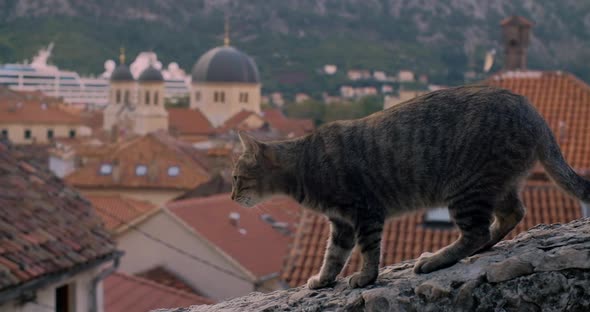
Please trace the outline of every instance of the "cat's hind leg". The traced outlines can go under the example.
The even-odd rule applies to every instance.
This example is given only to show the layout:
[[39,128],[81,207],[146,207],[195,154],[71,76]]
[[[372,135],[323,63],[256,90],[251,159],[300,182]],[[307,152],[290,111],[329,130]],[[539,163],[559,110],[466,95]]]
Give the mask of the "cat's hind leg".
[[415,273],[427,273],[450,266],[462,259],[472,254],[489,242],[491,238],[490,229],[493,207],[495,200],[488,195],[481,192],[466,192],[450,203],[449,208],[450,214],[461,233],[460,238],[448,246],[431,255],[423,256],[418,260],[414,267]]
[[350,255],[351,251],[355,244],[355,233],[353,227],[341,220],[331,219],[331,232],[320,273],[310,278],[307,283],[308,288],[313,289],[328,287],[333,285],[337,276],[341,271],[343,267]]
[[476,253],[484,251],[491,248],[513,230],[524,217],[525,213],[525,208],[518,195],[518,190],[511,190],[504,198],[502,198],[494,208],[494,215],[495,219],[491,227],[491,240],[479,250]]

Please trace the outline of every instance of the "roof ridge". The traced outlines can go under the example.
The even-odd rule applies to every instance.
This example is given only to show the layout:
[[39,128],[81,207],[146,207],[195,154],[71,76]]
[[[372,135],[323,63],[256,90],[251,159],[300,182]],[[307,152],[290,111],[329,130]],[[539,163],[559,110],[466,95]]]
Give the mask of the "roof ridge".
[[145,278],[117,271],[118,272],[112,273],[115,275],[140,283],[145,284],[152,287],[158,288],[164,291],[177,294],[182,296],[195,298],[213,303],[213,300],[199,295],[182,290],[169,286],[164,285]]

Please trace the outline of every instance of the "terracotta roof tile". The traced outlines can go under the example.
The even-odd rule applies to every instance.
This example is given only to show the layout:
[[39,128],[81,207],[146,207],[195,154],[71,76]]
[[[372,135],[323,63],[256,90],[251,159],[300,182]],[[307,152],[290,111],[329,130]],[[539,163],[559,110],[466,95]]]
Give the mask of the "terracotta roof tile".
[[243,122],[248,118],[253,115],[257,117],[262,120],[262,118],[254,112],[245,110],[241,110],[241,111],[235,114],[225,121],[223,125],[219,127],[218,132],[225,132],[229,130],[253,130],[241,124]]
[[181,135],[188,135],[192,134],[207,135],[214,133],[215,130],[209,121],[199,109],[179,108],[168,108],[169,124],[169,130],[173,133]]
[[265,121],[273,128],[277,130],[285,135],[289,135],[297,137],[313,131],[315,127],[311,119],[296,119],[288,118],[278,109],[267,109],[262,112],[262,116]]
[[130,198],[119,195],[87,195],[86,197],[94,206],[98,214],[102,219],[107,229],[113,232],[118,232],[124,229],[128,223],[133,223],[150,215],[159,210],[159,208],[148,202]]
[[[129,139],[108,147],[109,154],[97,155],[97,160],[85,166],[79,168],[65,178],[67,182],[77,187],[112,187],[135,188],[170,189],[189,190],[209,180],[209,175],[196,150],[189,144],[180,141],[163,132],[155,132],[142,136]],[[110,165],[113,173],[107,174],[100,174],[101,165]],[[145,165],[145,175],[137,175],[137,166]],[[178,175],[169,174],[169,168],[178,167]]]
[[198,295],[202,295],[201,294],[178,276],[165,268],[160,266],[148,270],[140,273],[135,274],[135,276],[147,279],[162,285],[169,287]]
[[[382,266],[389,265],[405,260],[416,258],[426,251],[435,251],[450,244],[458,237],[458,233],[454,228],[448,229],[423,226],[424,211],[420,211],[389,220],[386,224],[383,235]],[[292,287],[304,284],[307,279],[318,272],[321,266],[327,239],[329,235],[329,225],[324,216],[305,210],[286,263],[282,272],[282,278]],[[522,198],[527,208],[527,213],[524,219],[507,238],[513,238],[516,234],[524,231],[540,223],[564,223],[581,217],[581,208],[579,202],[569,197],[552,184],[535,182],[523,189]],[[360,266],[360,256],[355,251],[344,271],[345,276],[357,271]]]
[[81,125],[82,121],[80,117],[69,113],[63,110],[56,105],[46,103],[39,100],[8,100],[4,99],[0,101],[0,124],[8,124],[12,123],[27,124],[66,124]]
[[59,275],[81,265],[101,260],[116,252],[114,243],[90,203],[85,200],[74,190],[64,185],[62,181],[40,166],[14,158],[11,149],[4,144],[0,144],[0,292],[23,283],[49,275]]
[[[264,215],[268,215],[277,222],[285,222],[286,228],[289,232],[294,232],[296,224],[300,216],[300,206],[292,200],[284,198],[276,198],[262,204],[256,208],[248,209],[240,206],[230,199],[230,194],[226,193],[208,197],[177,201],[167,204],[168,209],[210,242],[217,246],[251,273],[258,277],[280,272],[285,257],[288,251],[288,246],[292,239],[292,235],[285,234],[276,229],[269,223],[263,220]],[[230,213],[239,213],[238,226],[232,225],[229,217]],[[264,257],[260,256],[260,250],[264,250]]]
[[568,73],[557,71],[553,72],[535,71],[510,71],[501,72],[490,77],[485,83],[507,89],[524,96],[531,102],[542,115],[548,123],[555,136],[568,163],[578,171],[587,172],[590,168],[590,86]]
[[142,312],[149,311],[160,308],[173,308],[185,306],[204,304],[212,304],[213,301],[203,297],[159,284],[143,278],[132,276],[117,272],[106,278],[104,284],[104,306],[105,312]]

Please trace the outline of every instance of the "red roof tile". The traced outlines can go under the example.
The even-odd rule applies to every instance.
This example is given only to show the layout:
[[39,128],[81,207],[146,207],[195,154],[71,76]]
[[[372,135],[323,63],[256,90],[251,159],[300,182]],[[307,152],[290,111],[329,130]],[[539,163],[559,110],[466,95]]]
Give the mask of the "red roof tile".
[[[197,152],[190,144],[179,141],[164,132],[155,132],[139,137],[132,138],[108,147],[109,154],[96,155],[97,160],[76,170],[65,178],[67,182],[77,187],[113,187],[136,188],[169,189],[175,189],[186,190],[191,189],[209,180],[209,175]],[[111,174],[100,174],[100,167],[104,164],[108,164],[113,168]],[[138,165],[146,165],[146,171],[144,175],[136,175]],[[174,176],[167,173],[170,167],[178,167],[178,175]]]
[[143,312],[161,308],[173,308],[185,306],[204,304],[211,304],[214,302],[203,297],[159,284],[140,277],[136,277],[117,272],[106,278],[104,282],[104,304],[105,312]]
[[[207,240],[222,250],[251,273],[258,277],[280,272],[285,257],[288,251],[288,246],[292,239],[292,235],[285,235],[262,219],[265,214],[280,222],[284,222],[288,230],[293,232],[300,215],[300,206],[292,200],[284,198],[276,198],[262,204],[255,208],[248,209],[240,206],[230,199],[230,194],[226,193],[209,197],[183,200],[172,202],[166,206],[177,216]],[[229,213],[239,213],[239,223],[236,227],[230,223]],[[264,256],[261,258],[261,250],[264,250]]]
[[[383,235],[382,266],[390,265],[405,260],[416,258],[426,251],[435,251],[453,242],[458,236],[458,232],[454,229],[427,227],[423,225],[424,211],[420,211],[389,220],[386,224]],[[329,235],[329,225],[324,216],[305,210],[282,274],[282,278],[293,287],[306,283],[307,279],[318,272],[321,266],[327,239]],[[535,182],[526,186],[522,194],[522,198],[527,208],[527,213],[524,219],[507,238],[513,238],[516,234],[526,230],[540,223],[564,223],[581,217],[581,208],[579,202],[567,196],[552,184]],[[344,275],[348,275],[358,270],[360,266],[359,255],[355,251],[344,271]]]
[[536,107],[548,123],[555,136],[568,163],[578,171],[590,170],[590,86],[570,74],[558,71],[554,72],[532,71],[508,71],[495,74],[489,78],[485,83],[507,89],[524,96]]
[[267,109],[262,112],[262,116],[265,121],[273,128],[286,135],[296,136],[300,136],[313,131],[315,127],[311,119],[296,119],[288,118],[278,109]]
[[136,222],[137,220],[142,219],[154,213],[160,209],[147,201],[143,201],[126,197],[119,195],[87,195],[86,197],[94,206],[98,214],[102,219],[107,229],[113,232],[117,232],[126,228],[127,224]]
[[0,292],[33,280],[42,278],[49,275],[59,276],[81,265],[103,260],[116,252],[114,243],[91,205],[74,190],[64,185],[62,181],[40,166],[16,159],[9,147],[0,143]]
[[64,124],[81,125],[82,121],[80,117],[69,113],[63,110],[56,105],[50,104],[37,100],[2,100],[0,103],[0,124],[9,124],[13,123],[26,124]]
[[196,290],[178,276],[165,268],[160,266],[147,270],[147,271],[135,274],[135,276],[149,280],[165,286],[191,293],[195,294],[200,295]]
[[252,115],[256,116],[260,119],[263,119],[254,112],[245,110],[241,110],[241,111],[232,116],[225,121],[223,125],[219,127],[218,132],[225,132],[229,130],[252,130],[240,124]]
[[170,132],[181,135],[188,135],[192,134],[207,135],[214,133],[214,129],[210,122],[199,109],[179,108],[168,108],[169,128]]

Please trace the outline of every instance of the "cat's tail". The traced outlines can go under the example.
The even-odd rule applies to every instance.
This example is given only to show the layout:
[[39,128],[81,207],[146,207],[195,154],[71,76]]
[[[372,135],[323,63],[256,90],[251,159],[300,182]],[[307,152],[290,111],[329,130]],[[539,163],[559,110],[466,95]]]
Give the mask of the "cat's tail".
[[586,203],[590,203],[590,181],[585,179],[576,173],[567,163],[564,158],[556,141],[554,136],[548,126],[545,125],[544,130],[540,137],[539,144],[537,148],[537,152],[539,159],[546,171],[554,182],[568,193],[576,197]]

